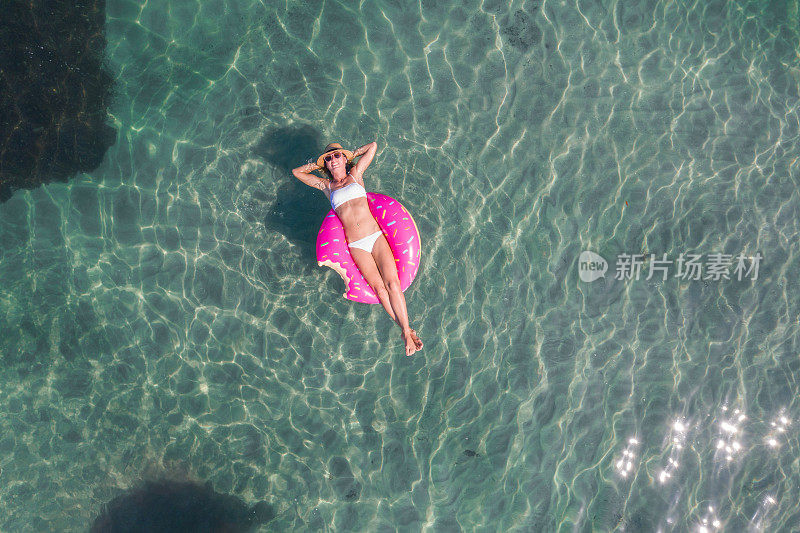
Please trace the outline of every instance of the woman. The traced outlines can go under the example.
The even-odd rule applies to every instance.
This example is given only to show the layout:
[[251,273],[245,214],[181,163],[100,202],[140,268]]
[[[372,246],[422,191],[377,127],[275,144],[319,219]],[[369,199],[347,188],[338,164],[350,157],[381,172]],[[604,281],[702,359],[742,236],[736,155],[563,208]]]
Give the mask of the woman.
[[[316,162],[293,169],[293,175],[307,185],[320,189],[325,193],[343,226],[353,260],[391,318],[400,326],[408,357],[424,345],[414,330],[410,328],[405,299],[401,288],[394,256],[377,222],[369,211],[363,179],[363,174],[372,161],[377,149],[377,144],[373,142],[353,151],[344,150],[339,143],[330,143]],[[329,179],[311,174],[314,170],[323,170]],[[352,159],[360,157],[356,164],[352,166]]]

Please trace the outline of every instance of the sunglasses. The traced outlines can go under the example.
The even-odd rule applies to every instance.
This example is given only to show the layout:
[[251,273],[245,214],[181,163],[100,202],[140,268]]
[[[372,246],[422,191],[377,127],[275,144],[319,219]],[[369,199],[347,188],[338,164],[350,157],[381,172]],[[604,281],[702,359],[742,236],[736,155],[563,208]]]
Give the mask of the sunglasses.
[[335,152],[335,153],[325,156],[324,161],[329,162],[334,158],[338,159],[338,158],[342,156],[343,155],[339,152]]

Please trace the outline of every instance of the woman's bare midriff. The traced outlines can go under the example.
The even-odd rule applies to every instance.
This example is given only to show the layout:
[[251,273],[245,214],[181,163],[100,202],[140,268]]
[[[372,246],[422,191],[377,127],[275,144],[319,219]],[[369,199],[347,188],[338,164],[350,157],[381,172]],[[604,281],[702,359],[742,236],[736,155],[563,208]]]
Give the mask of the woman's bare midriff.
[[350,200],[341,205],[336,209],[336,213],[342,224],[348,241],[353,242],[381,230],[371,213],[366,198],[361,197]]

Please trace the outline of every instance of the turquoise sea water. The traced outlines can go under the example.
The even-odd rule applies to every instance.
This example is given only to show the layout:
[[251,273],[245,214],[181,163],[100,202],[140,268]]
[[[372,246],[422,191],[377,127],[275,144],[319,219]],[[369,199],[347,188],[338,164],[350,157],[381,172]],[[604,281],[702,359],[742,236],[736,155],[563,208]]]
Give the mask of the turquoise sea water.
[[[138,483],[146,471],[178,465],[249,504],[267,500],[278,514],[263,530],[399,531],[790,531],[799,524],[800,370],[798,223],[800,68],[798,2],[498,2],[263,2],[142,2],[107,0],[107,63],[117,82],[110,120],[120,133],[99,169],[68,182],[15,193],[0,209],[0,531],[84,530],[105,502]],[[412,324],[425,342],[424,350],[406,359],[398,331],[381,308],[347,302],[339,276],[314,264],[314,235],[327,209],[324,197],[296,181],[289,173],[334,140],[351,149],[376,140],[380,149],[365,178],[367,188],[397,197],[413,212],[423,239],[422,267],[406,296]],[[764,255],[757,280],[614,279],[615,259],[621,253]],[[578,256],[591,249],[610,262],[606,277],[588,284],[579,278]]]

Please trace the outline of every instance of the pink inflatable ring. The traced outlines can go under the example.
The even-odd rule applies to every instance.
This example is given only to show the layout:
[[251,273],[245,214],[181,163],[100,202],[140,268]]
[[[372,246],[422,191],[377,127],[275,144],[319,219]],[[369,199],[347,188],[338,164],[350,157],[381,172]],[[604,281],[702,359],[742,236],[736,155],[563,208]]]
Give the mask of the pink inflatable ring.
[[[368,192],[367,197],[369,208],[387,240],[396,262],[401,288],[404,292],[413,281],[419,268],[421,255],[421,241],[416,224],[411,215],[397,200],[383,194]],[[381,303],[361,274],[351,256],[343,227],[334,210],[330,210],[325,218],[319,231],[316,243],[316,256],[319,266],[327,266],[339,273],[347,286],[347,291],[342,295],[347,299],[358,302],[373,304]]]

